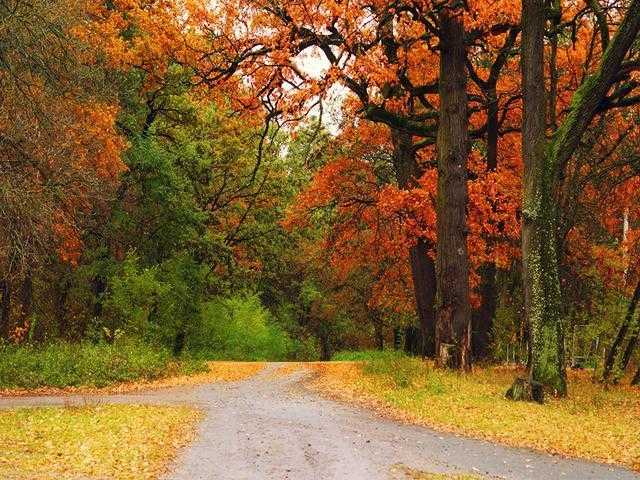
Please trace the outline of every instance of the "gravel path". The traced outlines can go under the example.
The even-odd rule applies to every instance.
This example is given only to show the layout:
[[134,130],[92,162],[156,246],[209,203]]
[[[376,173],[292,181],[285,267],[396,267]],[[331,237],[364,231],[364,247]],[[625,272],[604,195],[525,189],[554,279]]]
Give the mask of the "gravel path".
[[402,470],[408,468],[437,473],[473,473],[491,478],[522,480],[561,479],[574,480],[640,479],[640,475],[630,471],[590,462],[566,459],[433,431],[427,428],[402,424],[378,417],[371,412],[325,399],[305,389],[302,383],[308,373],[299,371],[287,376],[272,375],[280,364],[270,364],[266,369],[248,380],[227,384],[221,383],[135,394],[94,397],[40,397],[0,398],[0,408],[19,406],[76,404],[99,402],[103,403],[192,404],[204,409],[207,417],[200,423],[198,440],[179,457],[175,470],[165,480],[248,480],[269,479],[312,480],[337,479],[360,480],[391,480],[407,478]]

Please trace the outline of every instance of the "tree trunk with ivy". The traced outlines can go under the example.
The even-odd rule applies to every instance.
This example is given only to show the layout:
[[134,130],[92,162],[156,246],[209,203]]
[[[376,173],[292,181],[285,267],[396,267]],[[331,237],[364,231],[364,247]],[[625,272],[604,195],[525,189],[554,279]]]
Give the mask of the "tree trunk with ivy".
[[439,366],[467,370],[471,365],[471,312],[469,300],[469,268],[467,246],[467,222],[466,213],[468,197],[467,182],[467,161],[469,145],[467,107],[464,26],[462,12],[452,6],[444,6],[440,13],[440,72],[439,89],[440,101],[439,124],[437,138],[438,160],[437,224],[437,254],[436,263],[437,287],[436,316],[436,359]]
[[[566,394],[566,379],[564,365],[563,334],[561,312],[561,298],[556,246],[556,227],[555,170],[547,151],[546,130],[544,59],[545,5],[543,0],[524,0],[522,6],[522,69],[524,100],[524,109],[522,142],[524,166],[523,190],[522,227],[523,281],[526,320],[530,328],[530,338],[531,352],[528,382],[532,385],[536,382],[552,388],[559,394]],[[527,395],[532,389],[523,388],[519,394],[514,385],[510,391],[513,398],[532,400]]]
[[[558,193],[561,189],[562,175],[595,115],[599,112],[624,59],[640,31],[640,0],[631,2],[614,38],[609,42],[596,72],[587,78],[574,95],[567,115],[548,143],[546,139],[545,110],[544,43],[546,12],[544,0],[522,0],[522,68],[524,103],[523,132],[523,150],[524,168],[522,246],[525,299],[525,312],[530,329],[531,355],[528,381],[530,385],[543,384],[560,395],[566,395],[566,380],[563,344],[564,340],[561,313],[561,297],[557,251],[558,213]],[[516,399],[528,399],[526,392],[531,392],[534,388],[516,389],[526,394],[520,397],[514,395],[519,378],[507,394]]]

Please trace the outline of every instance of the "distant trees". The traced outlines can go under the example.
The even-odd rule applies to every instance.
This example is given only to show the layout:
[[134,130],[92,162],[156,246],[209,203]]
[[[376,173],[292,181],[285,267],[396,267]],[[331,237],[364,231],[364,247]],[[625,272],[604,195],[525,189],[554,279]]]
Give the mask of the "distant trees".
[[[117,109],[103,87],[100,69],[93,56],[71,31],[84,20],[84,3],[73,1],[37,1],[10,0],[0,5],[0,144],[0,275],[2,279],[2,331],[7,335],[14,325],[10,317],[12,306],[21,310],[19,321],[24,323],[32,312],[32,278],[36,271],[59,261],[75,263],[80,253],[80,231],[86,217],[99,200],[107,198],[118,175],[124,167],[119,155],[125,143],[113,127]],[[18,290],[22,293],[12,299],[12,294]]]

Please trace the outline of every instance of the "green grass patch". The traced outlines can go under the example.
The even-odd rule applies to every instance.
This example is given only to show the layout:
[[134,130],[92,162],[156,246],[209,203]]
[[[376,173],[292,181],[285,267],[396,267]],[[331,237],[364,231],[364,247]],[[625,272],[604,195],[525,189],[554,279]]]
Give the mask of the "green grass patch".
[[81,343],[77,344],[63,343],[56,343],[39,346],[24,346],[4,345],[0,346],[0,388],[8,389],[54,387],[58,388],[86,386],[93,387],[103,387],[119,383],[143,380],[147,381],[171,376],[195,373],[207,370],[204,362],[187,359],[176,361],[168,350],[138,342],[122,340],[112,344],[99,344]]
[[417,358],[410,357],[401,351],[389,350],[370,350],[366,351],[347,351],[337,353],[332,359],[338,361],[360,361],[364,362],[363,372],[367,374],[380,376],[388,378],[396,388],[408,388],[420,382],[424,388],[428,389],[434,393],[441,392],[444,387],[437,377],[431,375],[431,369],[425,368],[425,363]]
[[337,361],[366,361],[387,360],[397,358],[409,358],[402,351],[390,350],[358,350],[354,351],[346,350],[335,353],[332,357],[332,360]]

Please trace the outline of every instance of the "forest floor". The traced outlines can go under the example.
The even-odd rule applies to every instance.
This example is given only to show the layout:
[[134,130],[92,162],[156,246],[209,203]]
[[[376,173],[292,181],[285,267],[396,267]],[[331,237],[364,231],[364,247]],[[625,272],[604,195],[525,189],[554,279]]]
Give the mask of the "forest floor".
[[[465,479],[494,478],[523,480],[530,479],[640,479],[640,474],[610,465],[560,457],[525,449],[506,446],[400,422],[363,408],[329,398],[316,390],[322,388],[323,364],[300,365],[271,363],[253,376],[236,381],[177,386],[164,389],[117,394],[84,394],[7,397],[0,399],[0,408],[99,404],[190,405],[205,415],[197,428],[195,441],[178,456],[174,470],[165,476],[166,480],[229,479],[408,479]],[[12,446],[8,444],[2,454],[10,459]],[[63,475],[56,478],[106,478],[93,476],[67,477]],[[37,478],[33,476],[21,477],[17,472],[15,479]],[[151,475],[139,478],[157,478]]]

